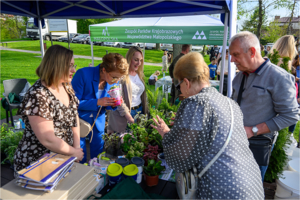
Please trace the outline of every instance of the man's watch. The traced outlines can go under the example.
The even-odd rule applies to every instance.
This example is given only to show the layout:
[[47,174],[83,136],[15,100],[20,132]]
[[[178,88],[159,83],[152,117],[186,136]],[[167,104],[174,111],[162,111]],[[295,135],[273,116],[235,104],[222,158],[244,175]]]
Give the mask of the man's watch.
[[255,126],[252,127],[252,131],[255,137],[256,135],[257,137],[258,128]]

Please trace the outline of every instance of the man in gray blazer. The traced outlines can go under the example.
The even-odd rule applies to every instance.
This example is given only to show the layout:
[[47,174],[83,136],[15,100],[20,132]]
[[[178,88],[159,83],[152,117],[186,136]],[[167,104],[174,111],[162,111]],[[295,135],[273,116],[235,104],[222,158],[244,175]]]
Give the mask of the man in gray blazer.
[[[229,50],[231,57],[231,62],[234,62],[240,71],[234,79],[232,84],[233,88],[232,98],[239,104],[244,116],[244,127],[251,145],[251,141],[269,138],[275,141],[279,130],[280,130],[298,122],[298,106],[296,98],[296,90],[293,76],[283,69],[271,63],[268,59],[264,59],[261,55],[259,39],[252,33],[245,31],[234,35],[229,41],[230,46]],[[261,166],[258,161],[259,153],[255,152],[250,146],[256,160],[260,166],[262,178],[263,181],[268,165]]]

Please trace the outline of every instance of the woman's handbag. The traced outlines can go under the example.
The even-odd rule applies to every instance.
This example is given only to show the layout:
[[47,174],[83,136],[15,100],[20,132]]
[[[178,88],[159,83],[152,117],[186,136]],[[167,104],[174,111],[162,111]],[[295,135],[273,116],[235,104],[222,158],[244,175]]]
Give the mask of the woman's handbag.
[[229,133],[227,138],[223,146],[219,152],[217,154],[208,164],[199,174],[197,174],[197,170],[195,166],[193,166],[193,168],[182,173],[176,173],[175,177],[176,183],[176,187],[178,195],[180,199],[197,199],[197,191],[196,193],[198,186],[198,178],[200,179],[203,175],[210,167],[219,157],[223,152],[227,146],[231,137],[233,129],[233,123],[234,119],[232,107],[230,103],[230,101],[228,97],[227,100],[229,104],[231,113],[231,125]]
[[97,119],[102,108],[102,106],[101,106],[98,112],[94,122],[92,126],[91,127],[90,123],[86,122],[86,121],[80,118],[79,117],[80,129],[80,137],[83,138],[85,138],[92,130],[91,140],[90,138],[90,143],[91,143],[93,136],[93,128]]

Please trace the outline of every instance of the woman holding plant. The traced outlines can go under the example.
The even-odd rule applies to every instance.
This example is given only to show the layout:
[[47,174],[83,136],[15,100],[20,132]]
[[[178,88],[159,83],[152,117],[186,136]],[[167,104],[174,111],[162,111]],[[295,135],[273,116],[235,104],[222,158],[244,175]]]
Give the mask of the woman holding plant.
[[128,123],[133,123],[135,115],[139,112],[143,114],[147,114],[148,112],[145,87],[143,68],[144,70],[144,61],[143,54],[142,50],[138,47],[134,46],[129,49],[126,55],[126,58],[129,65],[129,74],[122,80],[120,82],[122,86],[122,93],[124,101],[122,105],[118,107],[116,111],[112,111],[109,115],[108,128],[108,133],[117,132],[119,133],[125,131]]
[[70,84],[69,85],[76,70],[76,65],[74,65],[73,51],[59,45],[53,45],[47,50],[43,59],[36,71],[39,78],[30,88],[25,95],[17,114],[21,115],[26,126],[23,136],[14,155],[14,170],[18,171],[28,166],[37,160],[46,153],[53,152],[76,157],[78,162],[83,158],[83,152],[80,147],[79,132],[79,122],[77,110],[78,108],[78,101]]
[[188,170],[196,166],[198,175],[220,150],[226,141],[231,126],[233,126],[233,131],[229,143],[221,155],[198,181],[197,198],[202,199],[263,199],[264,195],[259,168],[250,150],[246,133],[244,129],[242,113],[238,105],[232,100],[230,100],[233,110],[234,124],[231,124],[231,113],[227,98],[221,94],[214,88],[209,86],[209,69],[202,56],[196,52],[192,52],[187,54],[180,58],[175,67],[174,77],[180,81],[175,87],[181,91],[185,98],[182,102],[177,112],[173,128],[170,130],[163,120],[157,116],[157,120],[153,119],[156,125],[152,125],[153,128],[157,129],[163,138],[163,146],[165,158],[169,167],[180,173]]
[[[86,67],[78,70],[74,77],[72,81],[72,85],[75,91],[75,94],[79,100],[79,108],[78,106],[79,117],[86,121],[92,125],[95,123],[95,126],[93,127],[93,136],[92,141],[90,146],[91,158],[97,157],[97,155],[103,151],[104,142],[102,138],[104,133],[105,123],[105,116],[106,110],[116,110],[116,100],[110,96],[108,92],[111,90],[112,85],[123,79],[128,73],[128,65],[126,59],[122,55],[115,53],[109,53],[103,57],[103,62],[95,67]],[[80,145],[83,150],[86,154],[85,138],[80,138]],[[86,158],[85,156],[81,162],[86,162]],[[89,133],[89,138],[91,137],[92,133]],[[99,109],[101,109],[99,115],[98,114]]]

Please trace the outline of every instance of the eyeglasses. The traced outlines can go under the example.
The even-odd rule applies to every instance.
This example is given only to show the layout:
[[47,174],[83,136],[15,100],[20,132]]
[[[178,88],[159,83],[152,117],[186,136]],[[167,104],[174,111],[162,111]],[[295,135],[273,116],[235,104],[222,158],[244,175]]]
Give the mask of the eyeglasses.
[[113,77],[112,78],[111,82],[112,81],[113,82],[121,80],[126,76],[117,77],[114,77],[109,74],[108,72],[109,76]]
[[77,67],[77,65],[70,65],[70,70],[72,68],[76,69]]
[[180,88],[180,84],[184,81],[183,80],[179,82],[175,87],[177,90],[181,92]]

